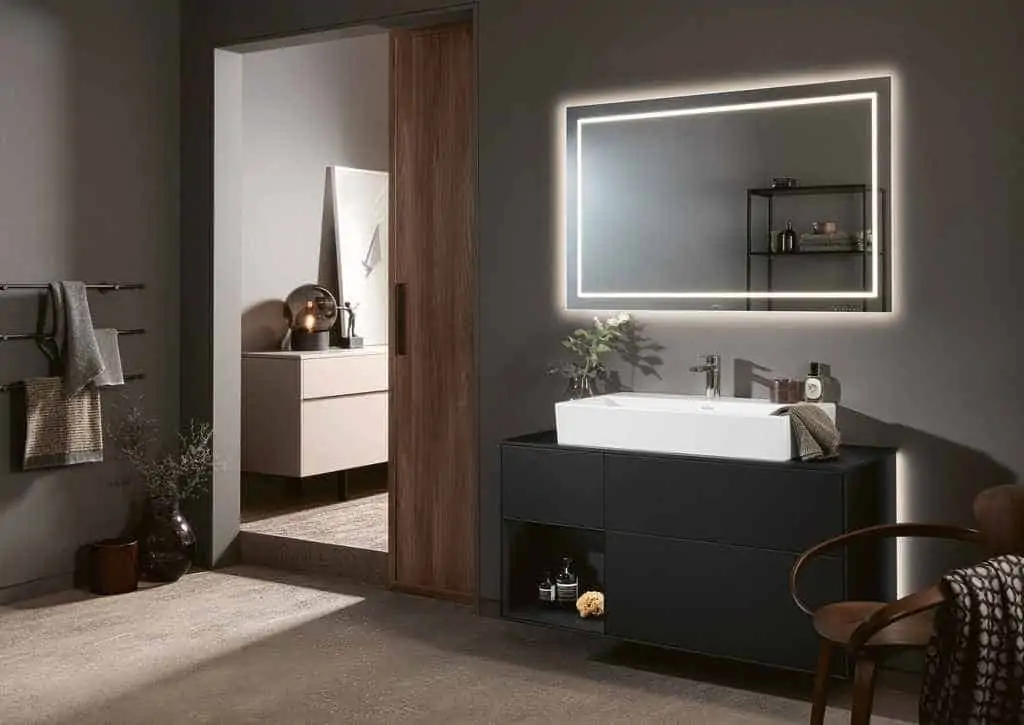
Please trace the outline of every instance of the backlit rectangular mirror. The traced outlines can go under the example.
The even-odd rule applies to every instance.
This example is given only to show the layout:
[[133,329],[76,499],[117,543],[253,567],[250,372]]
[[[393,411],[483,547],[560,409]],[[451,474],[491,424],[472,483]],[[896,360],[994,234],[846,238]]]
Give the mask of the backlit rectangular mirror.
[[890,77],[571,107],[566,108],[566,305],[568,309],[809,311],[882,312],[891,310],[891,122]]

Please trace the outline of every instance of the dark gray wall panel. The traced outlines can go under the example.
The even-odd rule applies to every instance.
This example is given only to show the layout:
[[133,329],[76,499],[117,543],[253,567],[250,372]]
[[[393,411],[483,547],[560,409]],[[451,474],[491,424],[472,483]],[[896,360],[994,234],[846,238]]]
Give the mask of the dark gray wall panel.
[[[148,335],[121,338],[126,370],[145,372],[146,380],[130,383],[123,391],[131,396],[144,395],[147,413],[161,420],[167,433],[173,434],[178,422],[178,105],[178,8],[177,1],[81,0],[0,0],[0,282],[32,282],[60,279],[139,281],[148,285],[144,291],[91,296],[91,308],[98,327],[148,328]],[[12,473],[9,449],[11,396],[1,395],[0,404],[0,603],[69,586],[79,545],[120,534],[126,522],[130,493],[117,484],[122,472],[112,462],[27,473]],[[47,374],[45,359],[30,341],[0,344],[0,384]],[[36,294],[6,292],[0,295],[0,332],[31,332],[35,327]],[[113,418],[119,391],[103,393],[104,418]]]

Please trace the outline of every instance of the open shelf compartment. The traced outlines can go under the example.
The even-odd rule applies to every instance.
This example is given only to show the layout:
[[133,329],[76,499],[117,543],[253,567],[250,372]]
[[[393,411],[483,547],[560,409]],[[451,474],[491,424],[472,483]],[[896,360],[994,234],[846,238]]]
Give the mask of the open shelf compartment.
[[563,607],[541,603],[538,598],[538,586],[547,571],[553,577],[557,575],[563,557],[570,557],[580,581],[580,591],[604,591],[604,532],[587,529],[541,524],[506,518],[503,525],[503,570],[502,615],[508,618],[548,626],[600,634],[605,632],[604,618],[581,618],[572,604]]

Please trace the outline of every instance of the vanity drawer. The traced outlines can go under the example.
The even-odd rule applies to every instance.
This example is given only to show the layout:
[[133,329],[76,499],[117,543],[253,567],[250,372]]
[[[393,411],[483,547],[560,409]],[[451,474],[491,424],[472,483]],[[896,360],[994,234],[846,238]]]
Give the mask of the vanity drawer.
[[350,355],[303,359],[301,363],[302,367],[302,399],[312,399],[351,395],[388,390],[388,356],[383,354]]
[[[819,644],[810,619],[793,603],[788,588],[788,577],[797,555],[779,552],[643,536],[609,533],[606,540],[605,577],[607,602],[606,633],[616,637],[677,647],[693,652],[803,670],[814,671]],[[826,557],[811,561],[801,578],[801,593],[814,607],[844,599],[842,560]]]
[[719,461],[709,462],[608,453],[605,462],[606,505],[606,526],[609,530],[800,552],[844,531],[843,478],[840,474],[795,469],[787,466],[735,464]]
[[300,476],[304,477],[381,463],[388,460],[388,395],[385,391],[367,394],[304,401],[301,406]]
[[503,515],[537,523],[598,528],[604,525],[603,480],[603,454],[512,446],[505,445],[502,449],[501,467]]

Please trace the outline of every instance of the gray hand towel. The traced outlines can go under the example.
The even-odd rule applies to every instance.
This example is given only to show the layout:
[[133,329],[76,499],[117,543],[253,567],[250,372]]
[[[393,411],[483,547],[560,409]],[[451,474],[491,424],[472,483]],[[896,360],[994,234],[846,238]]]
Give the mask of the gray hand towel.
[[788,415],[799,458],[804,461],[830,459],[838,456],[841,440],[839,431],[832,419],[818,406],[805,403],[800,403],[790,406],[785,406],[774,412],[773,415]]
[[85,283],[75,281],[63,281],[49,284],[49,313],[52,317],[52,345],[43,345],[44,350],[63,376],[65,394],[72,396],[94,381],[104,371],[104,361],[94,332]]
[[23,460],[23,471],[103,461],[102,423],[99,391],[91,386],[71,396],[65,396],[63,379],[54,377],[25,380],[25,442]]
[[97,387],[107,387],[123,385],[124,379],[121,358],[119,350],[118,333],[117,329],[97,329],[95,334],[103,363],[103,371],[92,382]]

